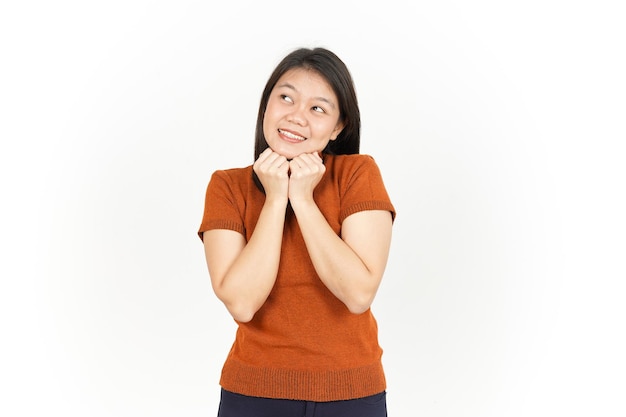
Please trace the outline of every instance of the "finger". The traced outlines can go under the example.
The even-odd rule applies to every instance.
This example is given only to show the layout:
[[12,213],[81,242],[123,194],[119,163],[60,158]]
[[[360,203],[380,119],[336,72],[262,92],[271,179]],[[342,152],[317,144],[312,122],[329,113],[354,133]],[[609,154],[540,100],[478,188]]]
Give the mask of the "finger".
[[319,171],[320,167],[323,165],[321,160],[314,154],[304,154],[300,155],[297,161],[301,168],[305,168],[313,172]]
[[298,169],[302,168],[302,163],[300,159],[300,157],[296,157],[289,162],[291,168],[294,169]]
[[271,152],[263,156],[264,159],[259,158],[254,165],[254,170],[259,175],[264,175],[268,174],[275,175],[271,173],[276,173],[282,176],[288,172],[289,166],[286,162],[286,158],[285,157],[273,152]]
[[283,156],[279,154],[275,153],[273,153],[273,154],[269,156],[267,161],[266,163],[269,169],[270,168],[281,168],[287,161],[287,159]]
[[273,151],[269,147],[266,149],[260,154],[255,162],[255,164],[260,165],[271,155]]
[[280,158],[281,156],[278,154],[270,150],[269,152],[264,151],[261,155],[258,160],[259,165],[263,167],[267,167],[272,165],[276,163]]
[[312,152],[314,153],[305,154],[308,158],[308,159],[317,163],[322,163],[323,161],[319,153],[320,152]]

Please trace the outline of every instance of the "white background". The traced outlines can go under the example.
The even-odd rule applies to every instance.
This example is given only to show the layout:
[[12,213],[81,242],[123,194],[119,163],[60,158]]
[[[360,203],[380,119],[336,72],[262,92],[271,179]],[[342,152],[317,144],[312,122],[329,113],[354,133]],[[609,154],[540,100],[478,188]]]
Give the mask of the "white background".
[[7,416],[215,416],[221,367],[234,336],[234,324],[212,293],[197,229],[201,218],[206,185],[213,170],[252,164],[255,117],[261,91],[272,69],[284,55],[299,46],[325,46],[336,52],[352,70],[362,110],[362,152],[375,156],[398,212],[388,269],[375,304],[388,379],[388,407],[391,416],[489,416],[626,415],[625,306],[625,155],[626,75],[624,14],[613,1],[392,1],[371,3],[360,1],[246,1],[222,3],[186,0],[85,2],[64,0],[55,2],[4,2],[0,9],[1,242],[0,285],[0,414]]

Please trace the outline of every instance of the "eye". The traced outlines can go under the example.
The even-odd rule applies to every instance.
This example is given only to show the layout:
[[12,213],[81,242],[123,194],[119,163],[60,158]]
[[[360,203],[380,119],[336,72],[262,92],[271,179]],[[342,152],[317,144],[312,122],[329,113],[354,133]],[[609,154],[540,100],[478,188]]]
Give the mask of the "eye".
[[312,109],[313,110],[316,112],[323,113],[325,113],[325,111],[322,107],[318,106],[313,106]]
[[282,100],[283,100],[289,103],[293,103],[293,99],[292,98],[288,96],[283,94],[283,95],[280,96]]

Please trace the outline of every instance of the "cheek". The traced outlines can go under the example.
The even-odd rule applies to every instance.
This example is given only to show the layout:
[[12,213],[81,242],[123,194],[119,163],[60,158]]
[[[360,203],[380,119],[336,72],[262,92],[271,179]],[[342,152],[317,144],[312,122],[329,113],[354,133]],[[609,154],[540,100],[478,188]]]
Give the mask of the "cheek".
[[325,137],[332,137],[335,135],[336,125],[337,124],[333,124],[329,123],[324,126],[323,130],[325,133]]
[[269,135],[271,129],[269,127],[269,121],[267,117],[263,119],[263,123],[262,128],[265,138],[267,139]]
[[268,106],[266,109],[266,110],[263,117],[263,123],[262,123],[264,131],[272,122],[273,118],[271,110],[272,109]]
[[280,118],[280,115],[277,108],[276,107],[271,105],[271,103],[268,103],[264,114],[263,123],[264,125],[268,125],[275,122]]

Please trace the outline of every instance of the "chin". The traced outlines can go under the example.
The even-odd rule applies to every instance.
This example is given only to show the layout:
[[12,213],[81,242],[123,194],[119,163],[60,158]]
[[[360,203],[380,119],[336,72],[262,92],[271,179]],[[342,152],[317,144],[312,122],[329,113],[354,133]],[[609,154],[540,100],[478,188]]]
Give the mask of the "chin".
[[283,156],[289,160],[290,160],[301,154],[302,152],[297,153],[292,150],[287,150],[279,148],[278,149],[272,148],[272,150],[282,156]]

